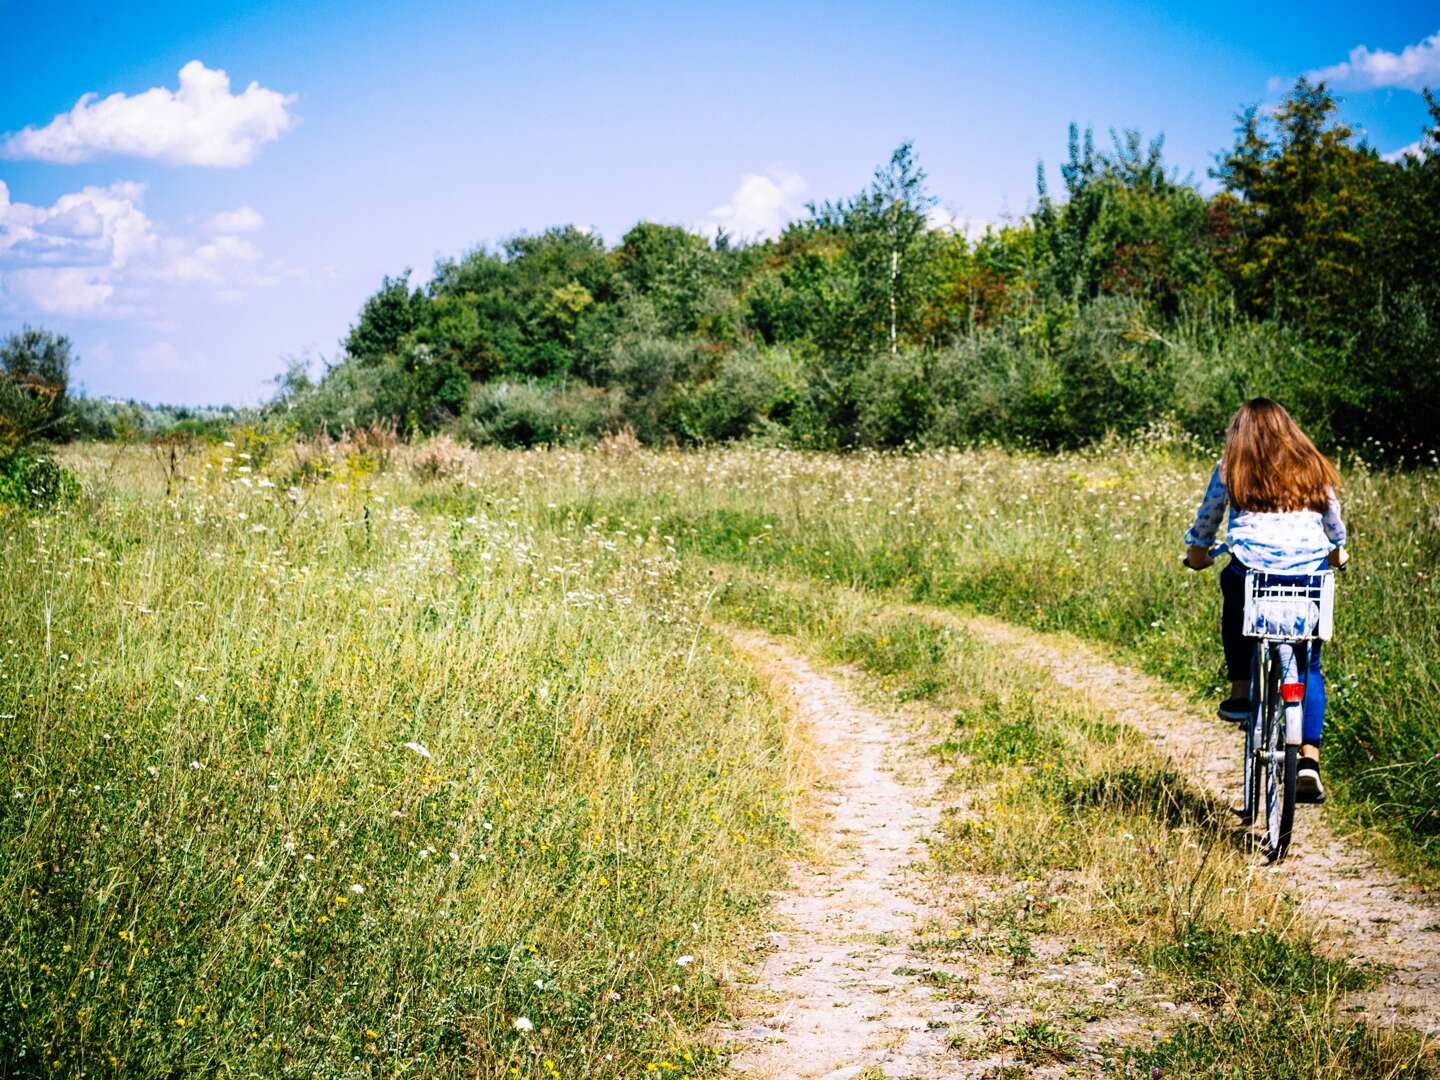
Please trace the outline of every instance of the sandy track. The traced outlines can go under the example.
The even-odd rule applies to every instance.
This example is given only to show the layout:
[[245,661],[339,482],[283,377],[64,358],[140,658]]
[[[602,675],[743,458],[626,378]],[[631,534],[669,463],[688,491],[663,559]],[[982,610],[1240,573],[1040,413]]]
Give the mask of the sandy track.
[[779,927],[766,941],[767,952],[740,1004],[745,1019],[716,1034],[733,1052],[732,1067],[743,1075],[759,1078],[938,1078],[999,1076],[1018,1059],[1003,1033],[1040,1016],[1087,1017],[1071,1030],[1073,1053],[1063,1061],[1028,1063],[1024,1073],[1034,1078],[1099,1075],[1116,1045],[1150,1037],[1181,1016],[1147,974],[1123,957],[1088,949],[1071,956],[1067,941],[1054,935],[1033,936],[1034,959],[1020,965],[994,950],[941,947],[962,937],[954,915],[996,898],[1034,896],[1040,884],[948,870],[941,879],[929,863],[926,839],[939,830],[942,800],[950,812],[964,812],[967,792],[942,788],[932,761],[910,746],[906,717],[865,708],[839,678],[820,672],[777,640],[755,633],[735,633],[731,640],[785,704],[817,760],[820,816],[809,829],[820,858],[794,865],[788,887],[776,895],[774,914]]
[[902,739],[886,718],[859,706],[839,685],[762,635],[738,634],[733,641],[788,703],[797,721],[806,726],[823,774],[825,866],[797,865],[789,889],[777,898],[775,913],[783,928],[769,936],[772,949],[757,973],[757,982],[777,1006],[773,1015],[748,1022],[725,1037],[736,1050],[733,1068],[755,1077],[853,1077],[868,1068],[881,1068],[887,1076],[963,1076],[959,1062],[948,1060],[943,1031],[953,1010],[914,976],[901,974],[910,956],[908,945],[921,925],[940,916],[927,899],[913,865],[925,858],[924,838],[940,821],[934,780],[910,769],[903,780],[890,758]]
[[[1440,1033],[1440,902],[1380,864],[1361,847],[1338,836],[1318,808],[1301,807],[1288,859],[1281,866],[1255,869],[1276,879],[1325,927],[1337,951],[1387,966],[1392,973],[1358,1002],[1370,1020],[1381,1023],[1398,1021],[1431,1033]],[[1102,649],[1065,635],[1039,633],[987,616],[963,616],[946,610],[910,605],[905,609],[916,615],[951,625],[1011,652],[1027,664],[1047,671],[1056,683],[1087,698],[1109,716],[1145,731],[1189,776],[1229,803],[1238,796],[1241,744],[1238,734],[1156,679],[1117,663]]]

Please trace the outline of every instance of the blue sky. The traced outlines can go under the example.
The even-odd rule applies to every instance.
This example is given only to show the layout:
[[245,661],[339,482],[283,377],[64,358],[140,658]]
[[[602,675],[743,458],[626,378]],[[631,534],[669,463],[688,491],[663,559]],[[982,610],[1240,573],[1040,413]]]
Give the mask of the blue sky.
[[1231,137],[1237,108],[1274,101],[1294,75],[1326,69],[1345,99],[1344,117],[1384,153],[1415,142],[1426,116],[1418,85],[1440,85],[1440,11],[1430,3],[1263,5],[1139,3],[671,4],[250,3],[69,4],[64,9],[0,0],[0,333],[30,321],[70,334],[80,358],[76,376],[89,393],[186,403],[259,401],[288,356],[330,357],[361,303],[385,275],[412,266],[423,279],[436,257],[562,222],[596,227],[610,243],[640,218],[754,234],[773,229],[806,200],[852,194],[901,139],[912,138],[943,207],[970,227],[1024,213],[1033,201],[1036,161],[1059,162],[1069,121],[1166,135],[1167,161],[1200,179]]

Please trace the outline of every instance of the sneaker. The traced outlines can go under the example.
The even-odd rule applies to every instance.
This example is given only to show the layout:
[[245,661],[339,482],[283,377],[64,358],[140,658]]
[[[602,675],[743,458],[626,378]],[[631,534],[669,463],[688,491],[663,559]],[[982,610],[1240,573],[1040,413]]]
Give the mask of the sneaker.
[[1311,758],[1301,757],[1299,761],[1296,783],[1296,802],[1300,804],[1322,804],[1325,800],[1325,794],[1318,763]]
[[1221,703],[1217,710],[1220,718],[1233,723],[1242,723],[1251,716],[1252,710],[1250,701],[1245,698],[1232,697]]

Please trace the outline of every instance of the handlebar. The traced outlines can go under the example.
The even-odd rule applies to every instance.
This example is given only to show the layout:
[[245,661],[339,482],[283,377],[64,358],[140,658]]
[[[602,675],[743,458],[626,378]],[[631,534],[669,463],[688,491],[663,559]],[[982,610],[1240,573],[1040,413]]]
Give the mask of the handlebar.
[[[1208,549],[1207,553],[1212,562],[1220,557],[1220,556],[1229,552],[1229,547],[1227,542],[1223,541]],[[1191,566],[1188,560],[1188,554],[1181,557],[1182,566],[1195,572],[1199,572],[1204,569]]]

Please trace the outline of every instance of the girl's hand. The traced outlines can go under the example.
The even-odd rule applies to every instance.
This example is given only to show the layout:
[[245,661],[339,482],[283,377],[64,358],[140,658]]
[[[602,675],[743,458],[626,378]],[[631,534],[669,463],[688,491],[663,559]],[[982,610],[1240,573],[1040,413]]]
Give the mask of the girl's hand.
[[1215,560],[1210,554],[1208,548],[1204,546],[1190,546],[1187,550],[1185,562],[1190,569],[1198,571],[1206,569],[1213,564]]

